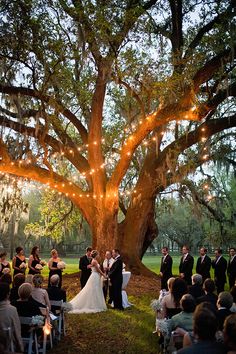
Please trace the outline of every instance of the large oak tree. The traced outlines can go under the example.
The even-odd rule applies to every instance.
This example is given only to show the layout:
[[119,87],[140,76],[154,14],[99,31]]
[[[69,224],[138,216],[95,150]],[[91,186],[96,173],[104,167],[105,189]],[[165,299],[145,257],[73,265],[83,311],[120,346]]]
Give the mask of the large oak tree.
[[[172,184],[179,182],[205,162],[215,158],[225,138],[213,146],[213,139],[228,128],[228,138],[236,125],[234,109],[235,85],[235,1],[151,0],[102,1],[98,0],[26,0],[14,1],[2,0],[0,30],[1,106],[0,171],[34,180],[67,195],[80,210],[90,226],[93,237],[93,246],[102,251],[108,248],[119,247],[133,271],[146,271],[140,260],[158,232],[154,216],[155,197]],[[230,146],[223,153],[229,154]]]

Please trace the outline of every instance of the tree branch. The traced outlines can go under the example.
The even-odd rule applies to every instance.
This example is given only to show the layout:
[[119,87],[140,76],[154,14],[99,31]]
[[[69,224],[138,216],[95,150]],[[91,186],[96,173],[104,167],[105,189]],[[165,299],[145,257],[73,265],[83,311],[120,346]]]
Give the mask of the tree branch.
[[84,144],[88,143],[87,142],[87,132],[85,128],[82,124],[78,119],[70,110],[66,109],[60,101],[56,100],[52,97],[45,95],[38,91],[29,88],[12,86],[8,86],[0,84],[0,92],[5,93],[11,95],[16,95],[20,94],[24,96],[34,97],[55,108],[69,120],[73,124],[80,134]]

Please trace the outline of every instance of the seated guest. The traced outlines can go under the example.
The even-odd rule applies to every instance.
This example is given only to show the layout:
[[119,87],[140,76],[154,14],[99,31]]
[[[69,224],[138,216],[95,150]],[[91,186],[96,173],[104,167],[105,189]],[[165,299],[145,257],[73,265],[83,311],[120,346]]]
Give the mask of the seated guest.
[[3,333],[5,328],[10,328],[11,333],[15,350],[15,351],[19,352],[23,352],[23,345],[21,337],[21,329],[19,317],[16,308],[10,304],[9,299],[10,289],[9,284],[5,283],[0,283],[0,325],[1,333]]
[[[23,283],[19,288],[19,298],[14,304],[17,310],[19,316],[26,317],[30,317],[38,315],[46,315],[45,306],[46,305],[41,304],[36,301],[31,297],[32,291],[33,288],[31,284],[27,283]],[[29,326],[27,325],[22,325],[21,327],[22,331],[22,335],[23,337],[27,337],[29,333]]]
[[27,274],[25,278],[25,282],[33,285],[33,274]]
[[232,313],[236,313],[236,285],[235,285],[231,288],[230,292],[233,298],[233,304],[230,310]]
[[6,273],[2,275],[0,279],[0,282],[3,283],[8,283],[9,285],[9,287],[12,283],[12,278],[10,273]]
[[194,313],[193,320],[193,327],[194,335],[196,342],[192,345],[188,347],[182,349],[177,352],[180,354],[221,354],[226,353],[225,348],[221,343],[217,343],[215,339],[215,335],[217,330],[217,322],[216,317],[213,312],[205,308],[198,307],[202,305],[198,305]]
[[186,331],[193,331],[193,315],[195,308],[196,305],[195,300],[192,295],[188,294],[184,294],[186,295],[183,295],[180,301],[180,305],[182,309],[182,311],[178,314],[174,315],[170,320],[169,324],[171,330],[176,329],[178,326]]
[[32,298],[42,304],[46,305],[49,309],[51,308],[49,299],[47,291],[44,289],[42,289],[43,280],[43,276],[40,274],[35,274],[33,277],[33,285],[32,294]]
[[204,292],[202,288],[202,276],[199,274],[195,274],[191,276],[192,281],[192,285],[190,286],[189,287],[188,292],[196,299],[204,295]]
[[[50,281],[50,286],[47,290],[49,298],[49,300],[51,300],[58,301],[63,300],[63,302],[66,302],[66,292],[64,289],[60,288],[59,289],[60,278],[58,274],[55,274],[51,276]],[[58,308],[59,307],[53,306],[52,305],[51,309],[54,314]]]
[[233,314],[229,316],[225,320],[223,329],[224,337],[224,342],[227,347],[228,351],[227,354],[235,354],[236,352],[236,314]]
[[19,273],[15,275],[13,281],[13,286],[10,291],[10,302],[12,303],[19,299],[18,288],[19,290],[20,285],[24,283],[25,281],[25,275],[21,273]]
[[171,287],[170,292],[169,294],[164,297],[162,301],[163,311],[163,317],[166,318],[170,318],[174,315],[180,312],[181,312],[180,301],[183,295],[187,293],[187,287],[186,283],[183,279],[177,278],[175,278]]
[[214,294],[215,288],[215,284],[213,280],[209,278],[207,278],[204,282],[203,287],[204,293],[205,291],[205,295],[201,296],[198,298],[197,299],[197,303],[199,304],[203,302],[208,302],[212,304],[214,307],[216,311],[217,309],[216,305],[218,298],[216,294]]
[[218,329],[221,331],[223,330],[223,326],[225,318],[231,314],[230,308],[232,307],[233,303],[233,299],[232,295],[228,292],[224,291],[225,292],[221,292],[218,296],[217,305],[218,310],[217,313]]

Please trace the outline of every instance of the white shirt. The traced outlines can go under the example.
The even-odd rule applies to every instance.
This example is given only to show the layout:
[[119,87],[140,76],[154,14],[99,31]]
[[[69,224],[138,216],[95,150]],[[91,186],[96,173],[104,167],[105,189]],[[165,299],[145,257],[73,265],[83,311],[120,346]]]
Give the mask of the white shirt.
[[108,268],[109,267],[110,269],[115,260],[112,258],[111,257],[108,261],[107,257],[105,260],[104,258],[103,265],[103,269]]

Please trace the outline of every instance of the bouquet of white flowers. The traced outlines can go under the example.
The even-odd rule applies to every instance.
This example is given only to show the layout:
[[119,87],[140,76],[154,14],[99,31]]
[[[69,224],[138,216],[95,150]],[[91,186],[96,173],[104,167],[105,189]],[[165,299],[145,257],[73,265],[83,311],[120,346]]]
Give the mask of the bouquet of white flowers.
[[40,264],[36,264],[35,269],[40,270],[44,269],[42,268],[44,267]]
[[60,269],[65,269],[66,267],[66,266],[65,262],[61,261],[57,263],[57,268]]
[[38,315],[34,316],[32,316],[31,323],[31,325],[43,326],[45,321],[45,320],[44,316]]
[[159,299],[154,299],[152,300],[150,305],[152,309],[156,312],[160,312],[162,311],[162,307],[161,302]]
[[45,260],[41,260],[40,263],[43,267],[47,265],[47,262]]
[[10,269],[8,268],[4,268],[2,271],[3,274],[7,274],[10,273]]
[[27,268],[27,264],[24,262],[22,262],[19,267],[21,269],[26,269]]
[[163,336],[168,337],[170,336],[170,320],[164,319],[156,319],[156,328]]
[[62,306],[62,310],[66,312],[68,312],[72,310],[73,308],[72,304],[67,302],[63,302]]

